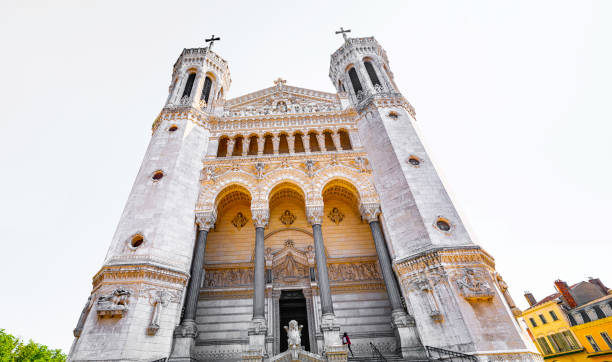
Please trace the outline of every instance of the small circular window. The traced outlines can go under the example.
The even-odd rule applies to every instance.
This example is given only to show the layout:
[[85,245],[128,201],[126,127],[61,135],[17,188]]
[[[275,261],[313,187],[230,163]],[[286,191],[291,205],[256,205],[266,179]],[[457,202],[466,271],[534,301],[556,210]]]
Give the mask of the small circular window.
[[450,222],[447,219],[440,217],[436,220],[435,225],[440,231],[446,232],[450,231],[451,227],[451,226]]
[[153,173],[152,178],[154,181],[158,181],[164,177],[164,175],[163,171],[159,170]]
[[176,125],[171,125],[168,130],[170,132],[176,132],[174,131],[178,130],[178,126]]
[[136,248],[142,245],[144,241],[144,239],[142,235],[140,234],[135,234],[131,239],[131,246],[134,248]]
[[413,155],[411,155],[407,160],[410,165],[417,167],[421,164],[421,159]]

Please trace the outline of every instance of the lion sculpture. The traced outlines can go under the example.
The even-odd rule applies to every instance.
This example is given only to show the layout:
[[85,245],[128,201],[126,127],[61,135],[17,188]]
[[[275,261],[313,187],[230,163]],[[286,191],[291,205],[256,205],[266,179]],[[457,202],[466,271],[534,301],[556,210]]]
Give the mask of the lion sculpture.
[[291,320],[288,327],[284,325],[284,329],[286,330],[288,338],[288,346],[290,350],[293,346],[297,347],[301,346],[301,331],[303,327],[303,325],[298,325],[297,321],[293,320]]

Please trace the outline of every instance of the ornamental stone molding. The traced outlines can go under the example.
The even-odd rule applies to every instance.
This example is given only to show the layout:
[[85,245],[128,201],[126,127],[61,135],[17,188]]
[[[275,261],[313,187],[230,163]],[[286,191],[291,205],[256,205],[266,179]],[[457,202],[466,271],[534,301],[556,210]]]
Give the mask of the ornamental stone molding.
[[215,210],[212,210],[207,212],[201,211],[196,212],[196,222],[198,226],[199,230],[205,231],[209,231],[212,227],[213,228],[216,221],[217,215]]
[[[335,180],[344,180],[354,187],[359,202],[366,204],[379,203],[378,196],[373,185],[370,171],[363,171],[363,165],[356,161],[355,153],[333,157],[323,155],[305,160],[301,157],[293,156],[272,158],[263,166],[260,161],[252,160],[240,160],[230,163],[225,160],[206,161],[204,171],[211,167],[214,171],[214,181],[206,177],[202,181],[202,185],[196,210],[210,210],[215,208],[220,194],[227,188],[234,185],[244,188],[251,198],[251,208],[268,208],[270,194],[275,187],[283,183],[289,183],[296,186],[304,196],[306,204],[317,204],[322,202],[322,193],[326,185]],[[359,156],[364,162],[366,158]]]
[[187,285],[189,274],[175,270],[165,268],[152,264],[127,264],[123,265],[106,265],[93,277],[93,286],[94,292],[103,287],[116,285],[118,283],[153,283],[159,285],[163,285],[176,290],[180,290]]

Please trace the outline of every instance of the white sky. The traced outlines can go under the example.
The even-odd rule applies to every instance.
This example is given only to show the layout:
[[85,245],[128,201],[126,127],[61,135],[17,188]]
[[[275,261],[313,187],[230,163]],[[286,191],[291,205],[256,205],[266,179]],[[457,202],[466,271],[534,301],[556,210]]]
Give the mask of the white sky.
[[3,1],[0,5],[0,108],[4,112],[0,120],[0,328],[68,352],[75,324],[90,291],[92,276],[99,270],[150,137],[150,127],[166,99],[172,65],[184,47],[199,47],[212,32],[221,36],[214,49],[229,62],[233,82],[228,98],[270,86],[279,75],[291,85],[333,92],[328,76],[329,56],[343,41],[332,32],[341,26],[353,29],[353,36],[375,36],[387,51],[398,86],[414,106],[425,142],[473,236],[495,259],[521,309],[525,307],[523,290],[531,290],[538,299],[552,293],[555,278],[575,282],[594,275],[612,287],[610,261],[612,182],[611,159],[612,1],[458,1],[382,2],[273,1],[171,2],[160,4],[148,1],[53,2]]

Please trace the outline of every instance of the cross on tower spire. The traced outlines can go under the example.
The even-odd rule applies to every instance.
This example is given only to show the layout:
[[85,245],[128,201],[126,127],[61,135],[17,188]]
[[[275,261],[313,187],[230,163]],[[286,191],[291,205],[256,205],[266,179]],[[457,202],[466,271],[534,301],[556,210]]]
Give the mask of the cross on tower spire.
[[215,35],[213,34],[210,39],[205,39],[205,42],[210,42],[208,49],[211,50],[213,45],[215,41],[220,40],[220,37],[215,37]]
[[335,34],[342,34],[343,38],[344,38],[345,42],[348,42],[348,38],[346,34],[347,33],[351,32],[351,30],[350,29],[344,30],[343,27],[340,27],[340,31],[336,31]]

